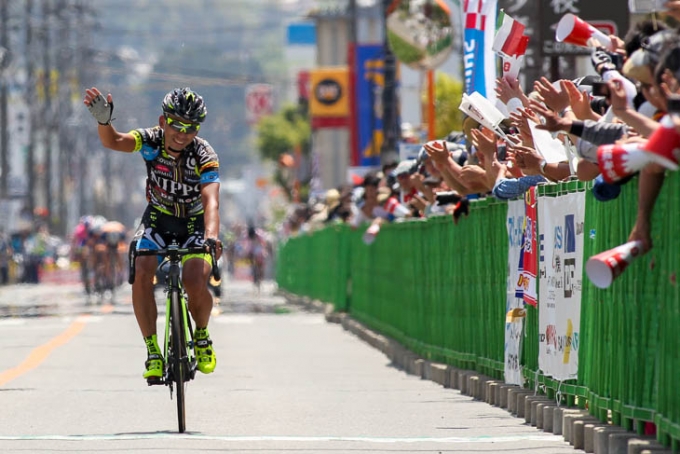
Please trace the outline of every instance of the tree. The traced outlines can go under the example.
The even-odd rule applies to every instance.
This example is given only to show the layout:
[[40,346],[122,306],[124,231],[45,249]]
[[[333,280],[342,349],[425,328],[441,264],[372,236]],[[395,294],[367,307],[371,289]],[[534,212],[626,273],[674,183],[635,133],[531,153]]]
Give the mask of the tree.
[[265,117],[261,120],[257,126],[257,148],[262,159],[277,161],[283,153],[293,153],[295,148],[299,146],[303,155],[309,155],[311,128],[307,115],[300,111],[296,106],[290,105],[286,105],[280,111],[273,115]]
[[[257,148],[262,159],[278,162],[284,154],[294,154],[298,149],[303,156],[309,156],[311,143],[311,126],[305,110],[293,105],[286,105],[278,113],[263,118],[257,126]],[[275,176],[275,180],[286,192],[290,199],[293,189],[291,179],[294,171],[299,175],[298,169],[285,168],[279,168]],[[308,193],[308,181],[301,181],[298,196]]]
[[[437,138],[445,138],[450,132],[455,130],[462,131],[462,123],[464,115],[459,109],[463,91],[463,83],[441,72],[435,72],[435,133]],[[427,103],[427,92],[425,88],[422,97],[423,103]]]

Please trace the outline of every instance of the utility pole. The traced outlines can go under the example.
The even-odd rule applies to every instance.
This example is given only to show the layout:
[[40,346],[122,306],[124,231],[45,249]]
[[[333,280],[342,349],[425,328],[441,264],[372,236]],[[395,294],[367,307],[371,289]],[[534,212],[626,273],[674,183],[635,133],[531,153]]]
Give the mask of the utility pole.
[[0,43],[0,125],[0,198],[8,198],[8,181],[10,173],[9,157],[8,122],[8,87],[6,69],[8,65],[8,61],[11,57],[9,48],[8,29],[8,0],[0,0],[0,16],[1,20]]
[[50,36],[51,4],[51,0],[43,0],[42,12],[43,18],[42,36],[43,52],[43,74],[44,100],[43,113],[42,117],[43,121],[44,134],[43,138],[45,166],[44,167],[44,180],[45,208],[47,208],[49,219],[53,218],[53,214],[52,174],[53,170],[52,159],[52,135],[53,131],[52,124],[53,120],[52,111],[52,76],[51,78],[52,68],[50,63],[51,43]]
[[25,29],[26,33],[25,38],[26,71],[27,75],[26,80],[26,88],[25,93],[26,103],[29,108],[29,125],[27,153],[26,160],[27,182],[27,193],[26,208],[33,215],[35,207],[35,188],[36,184],[35,171],[35,149],[34,145],[36,137],[35,131],[37,123],[35,91],[35,80],[33,58],[33,27],[31,19],[33,11],[33,0],[26,0],[25,7]]
[[381,164],[398,158],[397,142],[399,137],[399,128],[397,114],[396,71],[396,59],[389,45],[387,37],[387,12],[392,0],[383,0],[383,32],[384,64],[383,111],[383,132],[384,140],[381,152]]
[[70,31],[71,27],[70,20],[72,16],[67,0],[59,0],[56,10],[58,12],[59,24],[58,40],[60,46],[57,50],[57,68],[58,86],[56,94],[61,121],[56,122],[55,130],[58,134],[57,172],[58,202],[57,212],[58,216],[58,232],[65,235],[68,227],[68,193],[73,176],[71,163],[72,135],[67,132],[66,118],[70,118],[72,113],[70,95],[70,79],[69,68],[72,68],[72,52],[70,44]]
[[[74,152],[76,161],[74,183],[76,183],[78,194],[78,216],[82,215],[90,211],[87,205],[86,191],[88,176],[88,169],[86,160],[87,136],[84,134],[77,134],[75,140]],[[86,66],[88,48],[86,38],[86,17],[85,12],[86,6],[82,0],[77,0],[76,6],[77,14],[76,25],[75,29],[76,33],[76,51],[73,56],[76,70],[76,75],[78,82],[78,86],[85,86],[86,78],[85,70]]]

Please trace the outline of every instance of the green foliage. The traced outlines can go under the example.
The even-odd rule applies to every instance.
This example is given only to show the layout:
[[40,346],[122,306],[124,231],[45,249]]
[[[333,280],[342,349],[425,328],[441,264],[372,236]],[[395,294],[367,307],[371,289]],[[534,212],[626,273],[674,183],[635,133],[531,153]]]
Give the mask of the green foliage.
[[294,153],[298,145],[303,155],[308,155],[310,150],[311,125],[306,114],[302,112],[294,105],[286,105],[280,111],[273,115],[263,118],[257,126],[257,148],[262,159],[274,160],[275,161],[284,153]]
[[407,65],[415,64],[421,61],[425,57],[424,52],[402,39],[398,35],[393,32],[388,30],[388,39],[390,47],[397,58],[403,63]]
[[[435,116],[436,120],[435,127],[435,133],[437,138],[442,138],[448,135],[453,130],[462,130],[463,113],[459,109],[463,91],[463,83],[441,72],[435,72]],[[427,93],[426,86],[423,95],[423,102],[427,103]]]

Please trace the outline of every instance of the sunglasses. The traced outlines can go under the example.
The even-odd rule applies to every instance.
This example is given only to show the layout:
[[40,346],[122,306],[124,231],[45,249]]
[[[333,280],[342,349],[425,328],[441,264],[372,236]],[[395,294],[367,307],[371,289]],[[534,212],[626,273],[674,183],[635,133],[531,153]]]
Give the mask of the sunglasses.
[[191,133],[198,132],[200,128],[200,124],[192,123],[185,123],[175,119],[165,116],[165,118],[167,125],[179,132],[186,133]]

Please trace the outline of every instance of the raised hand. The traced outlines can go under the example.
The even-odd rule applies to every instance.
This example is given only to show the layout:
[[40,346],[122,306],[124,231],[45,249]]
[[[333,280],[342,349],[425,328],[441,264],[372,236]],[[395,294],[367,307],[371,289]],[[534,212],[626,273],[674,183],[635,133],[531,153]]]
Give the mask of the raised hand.
[[480,154],[483,155],[485,160],[490,163],[497,151],[496,140],[494,133],[485,127],[483,130],[471,130],[472,139],[472,143],[477,149]]
[[519,111],[510,114],[510,118],[513,125],[517,127],[523,144],[528,145],[533,145],[533,138],[528,121],[534,121],[534,123],[540,123],[540,122],[531,109],[519,109]]
[[628,98],[622,81],[614,79],[606,82],[609,87],[609,95],[608,99],[614,113],[619,113],[628,109]]
[[495,91],[499,99],[506,105],[510,99],[517,98],[524,101],[525,95],[517,79],[508,79],[501,77],[496,80],[496,84]]
[[508,150],[514,154],[514,160],[525,175],[535,175],[540,174],[540,165],[544,158],[534,148],[523,146],[517,146],[508,144]]
[[583,91],[579,91],[578,87],[571,81],[563,80],[560,83],[562,90],[566,92],[569,98],[569,103],[575,116],[580,120],[591,119],[596,120],[600,117],[592,110],[590,103],[590,98],[587,92]]
[[83,101],[92,115],[100,125],[107,125],[111,124],[112,118],[113,106],[112,95],[108,93],[106,100],[101,93],[95,86],[90,89],[87,89]]
[[441,163],[446,162],[449,158],[449,152],[445,141],[430,141],[425,144],[424,148],[429,157],[432,158],[435,163]]
[[532,101],[530,107],[544,118],[544,122],[537,125],[535,128],[552,132],[563,131],[569,131],[573,123],[572,119],[562,118],[555,112],[549,109],[547,109],[538,102]]
[[534,88],[541,97],[547,106],[556,111],[559,112],[569,106],[569,99],[568,94],[564,91],[558,91],[548,79],[544,77],[542,77],[534,83]]

